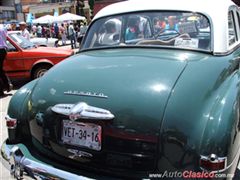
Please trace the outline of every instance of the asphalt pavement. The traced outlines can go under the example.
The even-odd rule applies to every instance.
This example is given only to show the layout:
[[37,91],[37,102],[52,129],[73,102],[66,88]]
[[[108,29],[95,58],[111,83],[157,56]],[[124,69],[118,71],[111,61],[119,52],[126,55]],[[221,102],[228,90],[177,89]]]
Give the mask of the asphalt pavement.
[[[56,47],[58,48],[71,49],[71,45],[67,44],[68,45]],[[79,47],[77,45],[77,47],[72,50],[75,52],[75,53],[79,51]]]
[[[58,45],[60,45],[56,48],[60,48],[71,49],[71,44],[69,40],[66,41],[66,45],[62,45],[62,41],[60,39]],[[79,51],[79,45],[80,45],[77,41],[76,46],[77,47],[72,50],[75,52],[75,53]]]
[[[0,96],[0,122],[1,120],[0,127],[0,142],[1,146],[2,144],[7,137],[7,130],[4,117],[6,116],[7,110],[8,105],[11,98],[11,94],[14,94],[16,90],[9,92],[8,95],[8,96],[1,98]],[[0,180],[8,180],[12,179],[9,172],[1,163],[0,166]],[[2,163],[2,156],[1,158],[0,157]]]

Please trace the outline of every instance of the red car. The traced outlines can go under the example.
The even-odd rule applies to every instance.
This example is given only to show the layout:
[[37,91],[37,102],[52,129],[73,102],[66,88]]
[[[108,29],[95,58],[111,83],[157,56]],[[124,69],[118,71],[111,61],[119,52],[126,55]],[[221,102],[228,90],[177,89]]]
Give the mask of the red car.
[[23,37],[20,33],[14,32],[9,32],[7,39],[8,49],[8,53],[6,59],[4,63],[4,69],[7,74],[11,79],[22,78],[28,78],[34,79],[40,77],[49,69],[54,65],[68,57],[74,54],[73,50],[60,48],[38,47],[34,44],[28,40]]

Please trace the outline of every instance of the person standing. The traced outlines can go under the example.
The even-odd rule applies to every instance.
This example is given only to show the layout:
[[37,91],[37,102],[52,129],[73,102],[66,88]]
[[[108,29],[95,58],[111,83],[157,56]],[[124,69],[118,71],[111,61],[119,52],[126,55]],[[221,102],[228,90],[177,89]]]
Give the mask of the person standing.
[[70,42],[71,40],[71,47],[72,49],[76,48],[76,34],[74,29],[73,22],[70,22],[70,26],[68,27],[68,31]]
[[11,91],[12,87],[12,84],[11,84],[9,79],[5,73],[4,68],[3,70],[4,61],[6,57],[7,53],[7,49],[8,47],[6,42],[7,38],[7,32],[2,25],[1,27],[0,25],[0,55],[1,53],[0,60],[0,79],[1,77],[0,82],[0,96],[4,96],[4,90],[6,89],[8,92]]
[[24,22],[20,22],[19,25],[20,25],[20,29],[22,32],[22,36],[27,39],[30,40],[30,34],[28,30],[27,29],[27,24]]
[[47,30],[46,26],[43,26],[42,24],[41,29],[41,37],[46,38],[46,31],[47,33],[46,28]]
[[82,23],[81,22],[80,31],[78,37],[79,47],[79,49],[82,41],[82,40],[86,33],[88,27],[86,22]]
[[125,36],[125,40],[130,40],[139,38],[140,31],[139,29],[140,17],[135,16],[130,18],[129,17],[128,26],[126,30]]
[[177,21],[175,16],[169,16],[168,18],[168,22],[165,27],[165,30],[173,30],[177,32],[179,32],[178,25]]
[[37,32],[37,28],[36,25],[33,25],[32,28],[32,32],[33,36],[36,36]]
[[64,24],[61,24],[60,29],[59,27],[60,31],[60,32],[62,40],[62,45],[66,45],[67,37],[66,32],[66,28],[65,30]]
[[37,25],[37,30],[36,31],[37,33],[37,37],[42,37],[42,28],[40,24]]
[[55,23],[54,28],[54,30],[55,38],[59,39],[59,27],[57,23]]

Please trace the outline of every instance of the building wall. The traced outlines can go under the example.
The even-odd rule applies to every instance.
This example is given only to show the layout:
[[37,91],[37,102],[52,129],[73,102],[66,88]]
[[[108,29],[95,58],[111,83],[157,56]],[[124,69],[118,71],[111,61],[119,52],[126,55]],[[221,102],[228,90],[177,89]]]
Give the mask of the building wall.
[[11,6],[0,6],[0,23],[3,23],[7,21],[16,20],[16,15],[15,8]]
[[15,1],[16,0],[1,0],[2,4],[2,6],[13,6]]
[[57,3],[42,3],[29,5],[25,5],[23,6],[23,10],[25,14],[25,18],[29,12],[30,13],[36,18],[38,18],[45,15],[54,15],[54,12],[59,15],[60,15],[67,12],[74,13],[75,13],[74,4],[70,2],[61,2]]
[[108,5],[118,2],[124,1],[126,0],[95,0],[93,14],[94,15],[103,8]]
[[16,16],[15,5],[14,7],[15,0],[1,0],[0,3],[1,4],[0,9],[0,23],[3,23],[8,21],[12,21],[16,20]]
[[[38,18],[45,15],[54,15],[54,12],[57,12],[58,15],[68,12],[76,14],[76,8],[75,3],[70,1],[71,0],[67,0],[68,2],[49,3],[44,3],[28,5],[24,5],[23,8],[23,12],[25,13],[25,17],[27,17],[27,14],[30,13],[36,18]],[[84,10],[84,15],[88,20],[90,17],[89,12],[89,8],[88,1],[86,0],[84,2],[85,5]]]
[[41,3],[41,0],[21,0],[22,5],[36,4]]

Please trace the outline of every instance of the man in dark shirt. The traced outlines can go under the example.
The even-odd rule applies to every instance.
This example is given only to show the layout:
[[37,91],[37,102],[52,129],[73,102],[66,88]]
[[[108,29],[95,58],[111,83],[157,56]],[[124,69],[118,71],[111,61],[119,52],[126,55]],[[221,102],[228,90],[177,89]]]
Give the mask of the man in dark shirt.
[[3,69],[4,60],[7,54],[7,43],[6,45],[7,32],[2,25],[1,27],[0,25],[0,55],[1,53],[0,58],[0,97],[3,96],[4,96],[4,90],[10,91],[12,88],[12,84],[10,82]]

